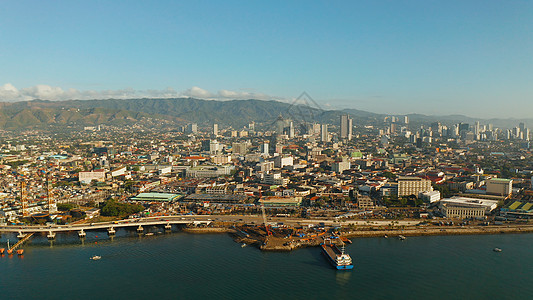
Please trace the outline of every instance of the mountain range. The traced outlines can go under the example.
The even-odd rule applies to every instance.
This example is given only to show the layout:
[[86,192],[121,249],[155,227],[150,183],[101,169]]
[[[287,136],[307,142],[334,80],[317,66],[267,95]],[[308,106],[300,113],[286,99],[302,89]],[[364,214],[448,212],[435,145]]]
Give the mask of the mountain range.
[[[298,122],[313,122],[338,124],[340,114],[350,114],[354,120],[354,124],[369,124],[382,122],[387,115],[353,109],[335,110],[323,110],[318,107],[313,107],[302,105],[294,105],[280,101],[248,100],[236,100],[226,101],[206,100],[190,98],[177,98],[155,99],[134,99],[78,100],[56,101],[38,100],[0,103],[0,129],[11,130],[49,126],[71,125],[76,126],[107,124],[124,124],[140,122],[147,120],[163,120],[178,124],[197,123],[201,125],[209,125],[215,123],[236,128],[240,128],[253,121],[268,127],[280,117]],[[482,124],[491,123],[497,127],[508,128],[518,126],[519,122],[533,124],[533,119],[526,120],[520,119],[499,119],[481,120],[459,115],[437,116],[428,116],[420,114],[408,114],[410,121],[413,125],[425,124],[438,121],[444,124],[452,124],[461,122],[472,123],[479,120]]]

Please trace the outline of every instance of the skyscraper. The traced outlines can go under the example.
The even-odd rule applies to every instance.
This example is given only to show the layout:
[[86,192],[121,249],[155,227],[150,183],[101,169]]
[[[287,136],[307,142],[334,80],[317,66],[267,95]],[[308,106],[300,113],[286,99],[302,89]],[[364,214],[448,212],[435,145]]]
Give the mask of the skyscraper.
[[218,134],[218,124],[213,124],[213,135],[217,136]]
[[294,138],[295,134],[295,132],[294,125],[292,121],[289,122],[289,126],[288,135],[290,139]]
[[196,123],[190,123],[192,124],[188,124],[187,132],[190,133],[196,133],[198,132],[198,128]]
[[322,124],[321,127],[321,141],[324,142],[329,142],[328,125],[326,124]]
[[342,139],[346,139],[351,140],[352,138],[352,134],[353,120],[348,116],[350,115],[341,115],[340,118],[340,138]]

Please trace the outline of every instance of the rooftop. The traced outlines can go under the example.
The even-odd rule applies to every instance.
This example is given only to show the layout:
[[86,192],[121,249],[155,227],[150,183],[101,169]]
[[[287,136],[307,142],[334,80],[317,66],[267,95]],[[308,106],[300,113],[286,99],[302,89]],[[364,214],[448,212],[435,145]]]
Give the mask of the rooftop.
[[165,193],[141,193],[136,196],[132,198],[131,199],[131,200],[142,201],[171,201],[175,200],[182,195],[177,194]]

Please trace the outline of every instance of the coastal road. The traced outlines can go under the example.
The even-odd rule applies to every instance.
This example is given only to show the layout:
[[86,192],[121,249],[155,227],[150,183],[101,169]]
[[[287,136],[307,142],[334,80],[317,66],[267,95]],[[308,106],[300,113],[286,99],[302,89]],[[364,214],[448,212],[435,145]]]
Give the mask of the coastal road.
[[[170,224],[173,225],[178,224],[191,225],[209,224],[212,222],[222,222],[237,223],[259,225],[263,224],[263,219],[261,215],[175,215],[173,216],[163,216],[129,219],[110,222],[89,223],[45,226],[41,225],[8,225],[0,226],[0,232],[19,232],[23,233],[38,232],[59,232],[102,229],[145,226],[153,226]],[[279,217],[271,217],[266,219],[268,223],[282,223],[293,226],[315,226],[322,223],[326,226],[348,226],[352,225],[359,226],[413,226],[421,222],[417,221],[403,220],[398,221],[382,220],[350,220],[342,221],[331,219],[306,219]]]
[[[417,220],[343,220],[341,221],[333,219],[307,219],[297,218],[275,217],[267,217],[267,222],[281,222],[288,225],[316,225],[323,223],[328,226],[347,226],[351,225],[360,226],[389,226],[392,224],[395,226],[415,226],[421,222]],[[258,225],[263,223],[263,219],[261,215],[188,215],[186,216],[181,216],[187,219],[202,220],[210,220],[220,222],[231,222],[249,224],[254,224]]]

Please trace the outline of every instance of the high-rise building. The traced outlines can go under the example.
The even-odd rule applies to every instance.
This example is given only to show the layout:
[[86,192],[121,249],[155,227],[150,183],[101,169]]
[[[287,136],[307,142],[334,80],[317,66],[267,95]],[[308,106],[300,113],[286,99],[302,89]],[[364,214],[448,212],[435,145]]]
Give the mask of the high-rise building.
[[291,120],[289,123],[288,135],[290,139],[294,138],[295,134],[294,124]]
[[251,121],[253,122],[249,123],[248,128],[250,131],[255,131],[255,122]]
[[238,154],[243,155],[247,153],[248,149],[248,144],[244,142],[240,142],[242,143],[233,143],[232,146],[232,151],[234,154]]
[[218,124],[213,124],[213,135],[217,136],[218,134]]
[[196,123],[190,123],[192,124],[188,124],[187,131],[189,133],[196,133],[198,132],[197,125]]
[[313,127],[312,131],[313,129],[313,134],[316,135],[320,134],[321,130],[321,124],[317,123],[314,123],[312,129]]
[[396,123],[391,123],[390,126],[389,130],[390,134],[394,134],[397,130],[397,126],[398,127]]
[[275,128],[277,135],[282,135],[285,127],[285,123],[286,123],[283,117],[280,112],[280,114],[277,119],[275,123]]
[[341,115],[340,118],[340,138],[342,139],[346,139],[351,140],[352,136],[353,120],[347,114],[345,115]]
[[260,150],[261,154],[268,155],[269,153],[269,143],[263,143],[262,145],[261,143]]
[[321,141],[324,142],[329,142],[329,141],[328,124],[322,124],[321,127]]
[[405,125],[409,124],[409,117],[408,116],[404,116],[404,123]]
[[219,142],[215,140],[211,140],[210,142],[209,149],[210,154],[213,155],[217,154],[222,150],[222,146]]

